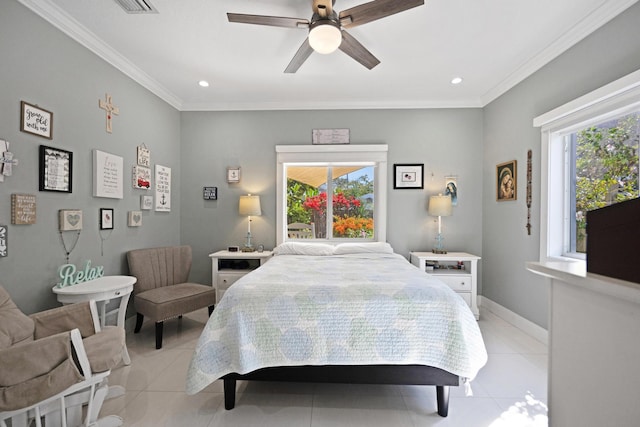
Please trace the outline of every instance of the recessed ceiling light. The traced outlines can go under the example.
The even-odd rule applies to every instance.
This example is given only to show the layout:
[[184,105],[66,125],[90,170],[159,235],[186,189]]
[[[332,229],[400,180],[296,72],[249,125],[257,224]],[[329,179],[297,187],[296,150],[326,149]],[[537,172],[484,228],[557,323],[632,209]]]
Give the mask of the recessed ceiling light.
[[209,82],[204,80],[202,80],[197,83],[202,87],[209,87]]
[[459,84],[464,80],[460,77],[455,77],[451,80],[451,84],[455,85]]

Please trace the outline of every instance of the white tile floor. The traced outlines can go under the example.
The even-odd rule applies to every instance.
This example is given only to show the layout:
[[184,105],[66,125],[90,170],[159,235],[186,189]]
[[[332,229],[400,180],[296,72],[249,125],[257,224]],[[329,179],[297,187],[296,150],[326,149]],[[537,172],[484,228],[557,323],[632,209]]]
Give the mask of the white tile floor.
[[206,309],[165,323],[164,348],[155,351],[154,328],[152,324],[145,324],[140,334],[129,333],[126,339],[133,364],[113,369],[109,383],[124,385],[126,395],[104,403],[102,414],[117,414],[124,418],[124,426],[188,426],[192,427],[245,426],[364,426],[368,427],[385,426],[528,427],[547,426],[546,390],[547,382],[547,346],[492,314],[484,311],[479,322],[490,359],[472,383],[474,397],[465,397],[462,388],[452,387],[448,418],[437,416],[435,386],[389,386],[239,382],[236,408],[230,411],[224,410],[222,382],[218,381],[196,395],[190,397],[184,393],[186,373],[190,358],[207,317]]

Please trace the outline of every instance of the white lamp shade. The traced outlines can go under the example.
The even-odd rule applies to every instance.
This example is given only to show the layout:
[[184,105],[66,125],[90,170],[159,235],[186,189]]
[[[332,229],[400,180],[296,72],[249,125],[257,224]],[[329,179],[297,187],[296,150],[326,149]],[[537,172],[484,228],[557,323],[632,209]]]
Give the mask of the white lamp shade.
[[249,195],[244,196],[240,196],[239,205],[239,214],[243,216],[260,216],[261,214],[260,197],[255,195]]
[[342,39],[341,30],[337,27],[330,24],[321,24],[323,25],[318,25],[311,29],[308,37],[310,46],[317,52],[323,54],[328,54],[334,52],[340,46]]
[[431,216],[451,216],[453,211],[451,197],[448,195],[442,196],[444,195],[440,194],[436,196],[430,196],[428,206],[428,214]]

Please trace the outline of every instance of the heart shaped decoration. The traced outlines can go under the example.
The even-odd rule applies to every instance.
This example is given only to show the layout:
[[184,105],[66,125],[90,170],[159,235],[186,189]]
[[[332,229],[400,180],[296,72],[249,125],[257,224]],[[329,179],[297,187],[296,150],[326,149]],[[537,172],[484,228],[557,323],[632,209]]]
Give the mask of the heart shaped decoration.
[[141,218],[141,215],[137,214],[136,213],[133,217],[134,221],[136,224],[140,222]]
[[75,226],[79,223],[80,219],[80,215],[76,214],[68,214],[67,217],[67,221],[70,225]]

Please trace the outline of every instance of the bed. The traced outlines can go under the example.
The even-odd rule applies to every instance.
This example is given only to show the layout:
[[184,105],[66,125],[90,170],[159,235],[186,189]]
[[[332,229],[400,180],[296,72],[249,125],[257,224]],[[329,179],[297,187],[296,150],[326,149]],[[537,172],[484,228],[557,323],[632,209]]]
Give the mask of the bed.
[[334,246],[320,243],[286,242],[274,249],[275,256],[260,268],[244,276],[229,288],[209,319],[199,339],[188,370],[186,392],[193,395],[214,381],[223,378],[226,410],[235,406],[235,382],[239,380],[298,381],[386,384],[419,384],[436,386],[438,411],[441,416],[447,416],[449,388],[472,380],[487,360],[487,354],[477,322],[465,302],[445,284],[421,271],[393,251],[387,243],[375,242],[363,244],[345,243]]

